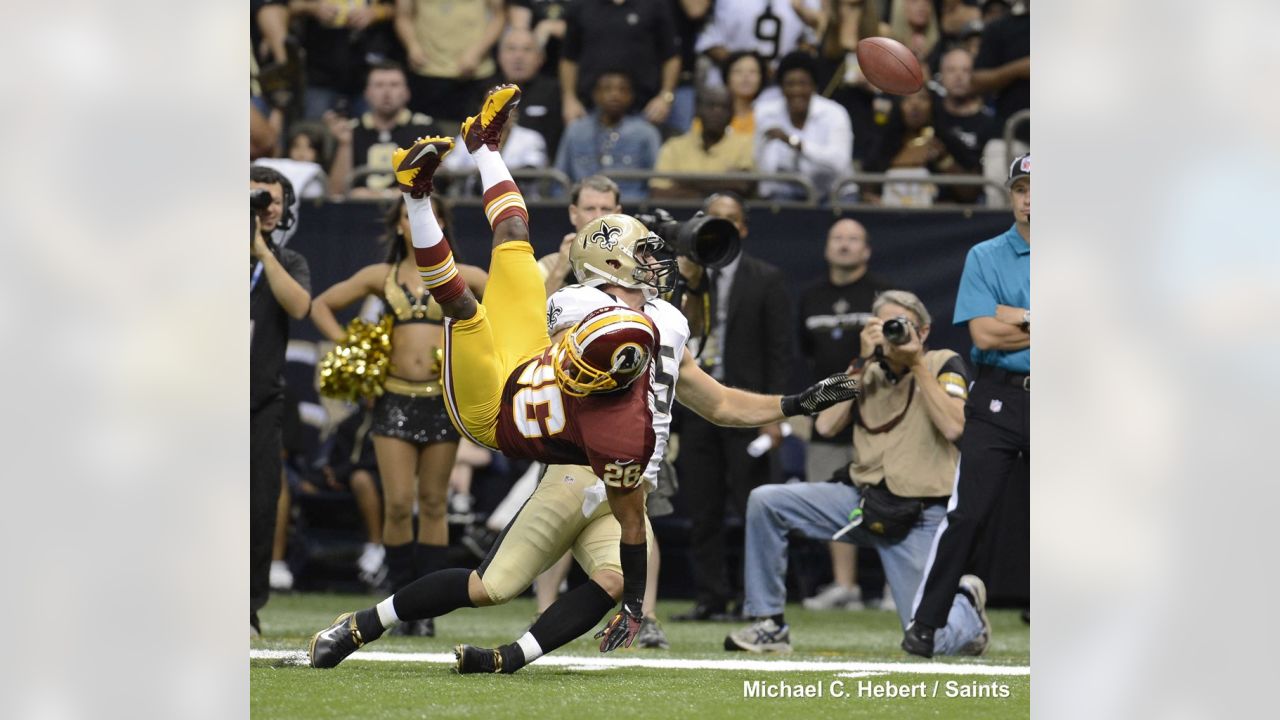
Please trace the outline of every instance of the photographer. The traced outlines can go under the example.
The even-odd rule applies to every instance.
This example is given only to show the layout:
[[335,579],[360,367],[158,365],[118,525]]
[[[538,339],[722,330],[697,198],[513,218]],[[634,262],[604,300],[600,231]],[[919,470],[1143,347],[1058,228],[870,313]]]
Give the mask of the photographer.
[[[848,371],[861,377],[862,397],[835,405],[819,413],[815,426],[819,433],[831,437],[852,421],[856,460],[826,482],[761,486],[752,492],[748,501],[744,571],[747,613],[757,621],[725,638],[725,649],[757,652],[786,652],[791,650],[789,628],[784,617],[788,534],[793,532],[817,540],[837,540],[877,548],[904,628],[910,617],[910,603],[920,583],[936,530],[943,518],[959,456],[955,443],[963,433],[967,375],[962,359],[951,350],[924,350],[932,318],[918,298],[907,291],[889,290],[878,296],[873,305],[873,316],[862,329],[860,355]],[[938,653],[976,655],[985,651],[991,631],[984,611],[986,591],[980,579],[967,575],[950,599],[947,621],[936,635]]]
[[269,577],[277,504],[281,488],[281,421],[284,404],[282,372],[288,340],[288,318],[301,319],[307,316],[310,307],[309,270],[305,259],[294,251],[276,247],[272,240],[273,232],[287,230],[294,223],[292,186],[286,178],[271,168],[254,166],[250,174],[252,221],[250,275],[251,288],[250,381],[251,558],[250,563],[251,633],[260,632],[257,611],[268,601]]

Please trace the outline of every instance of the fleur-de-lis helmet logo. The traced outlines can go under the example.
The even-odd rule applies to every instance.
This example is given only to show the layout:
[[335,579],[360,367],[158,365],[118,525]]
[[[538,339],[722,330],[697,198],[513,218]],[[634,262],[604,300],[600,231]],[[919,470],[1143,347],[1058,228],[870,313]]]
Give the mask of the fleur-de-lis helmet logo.
[[588,239],[589,243],[598,243],[601,247],[607,251],[612,251],[617,245],[623,228],[611,226],[606,222],[602,221],[599,229],[594,232]]

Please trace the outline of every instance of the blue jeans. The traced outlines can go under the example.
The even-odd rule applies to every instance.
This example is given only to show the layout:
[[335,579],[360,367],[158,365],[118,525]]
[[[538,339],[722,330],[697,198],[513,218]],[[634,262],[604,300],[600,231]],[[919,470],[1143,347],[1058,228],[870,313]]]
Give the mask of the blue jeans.
[[[782,613],[785,606],[788,533],[794,532],[815,540],[828,540],[847,523],[848,512],[860,503],[860,494],[856,488],[842,483],[794,483],[764,485],[752,491],[748,500],[744,564],[745,614],[754,617],[765,617]],[[920,584],[934,535],[946,512],[943,505],[927,506],[915,526],[904,540],[890,544],[859,527],[843,536],[841,540],[877,548],[904,630],[909,621],[913,599]],[[954,654],[979,635],[983,628],[979,615],[965,596],[957,592],[952,602],[946,626],[936,630],[935,654]]]

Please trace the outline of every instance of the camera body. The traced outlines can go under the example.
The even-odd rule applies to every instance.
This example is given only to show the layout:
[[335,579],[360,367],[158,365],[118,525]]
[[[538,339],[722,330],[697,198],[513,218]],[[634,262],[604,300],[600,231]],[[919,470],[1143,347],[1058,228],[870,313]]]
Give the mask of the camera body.
[[250,195],[251,213],[258,213],[264,211],[271,205],[272,197],[270,192],[261,188],[250,188]]
[[634,214],[635,218],[645,225],[649,230],[662,239],[666,246],[678,256],[686,257],[705,267],[720,269],[734,260],[739,254],[741,239],[736,227],[733,223],[726,219],[709,216],[700,211],[687,221],[676,221],[666,209],[657,208],[651,213]]
[[911,340],[911,320],[905,316],[898,316],[885,321],[882,326],[882,333],[887,342],[899,346],[906,344]]

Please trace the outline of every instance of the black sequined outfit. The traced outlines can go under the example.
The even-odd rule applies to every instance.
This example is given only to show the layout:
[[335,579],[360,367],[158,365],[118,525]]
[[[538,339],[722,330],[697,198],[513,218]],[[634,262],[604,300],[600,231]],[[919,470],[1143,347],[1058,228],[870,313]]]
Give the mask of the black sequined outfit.
[[459,436],[448,416],[442,395],[413,397],[386,391],[378,400],[374,410],[374,421],[370,431],[374,435],[396,438],[419,446],[438,442],[458,442]]

